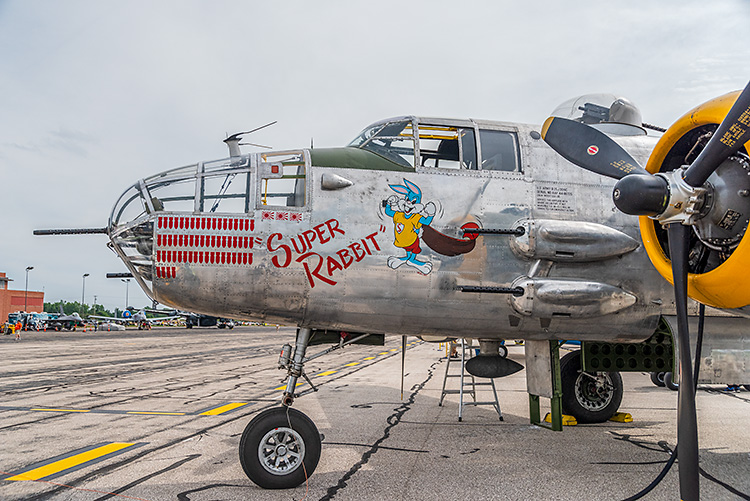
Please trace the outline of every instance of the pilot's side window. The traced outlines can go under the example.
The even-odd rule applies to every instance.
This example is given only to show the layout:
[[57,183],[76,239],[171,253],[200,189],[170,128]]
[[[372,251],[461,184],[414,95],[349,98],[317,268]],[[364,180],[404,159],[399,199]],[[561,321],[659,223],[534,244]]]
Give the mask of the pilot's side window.
[[419,124],[419,141],[422,167],[433,167],[445,169],[476,169],[476,144],[473,129],[467,129],[445,126],[436,126],[424,124]]
[[479,134],[481,149],[481,169],[486,170],[509,171],[519,171],[519,159],[516,134],[511,132],[491,130],[480,130]]

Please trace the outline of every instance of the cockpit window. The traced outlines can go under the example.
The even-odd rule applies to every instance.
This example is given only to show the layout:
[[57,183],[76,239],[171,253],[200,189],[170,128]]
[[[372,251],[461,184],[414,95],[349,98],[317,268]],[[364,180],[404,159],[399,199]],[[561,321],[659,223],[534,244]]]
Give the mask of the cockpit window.
[[458,170],[489,170],[511,172],[521,172],[520,153],[517,132],[497,130],[490,128],[481,128],[472,121],[466,120],[451,121],[440,119],[427,119],[423,122],[413,117],[405,117],[377,123],[367,128],[347,146],[369,150],[401,166]]
[[158,212],[194,212],[245,213],[249,211],[251,198],[249,184],[250,161],[248,157],[234,157],[215,161],[195,164],[170,170],[145,178],[134,185],[124,193],[116,203],[111,216],[110,224],[116,226],[122,221],[133,221],[146,215]]
[[[199,205],[196,210],[203,212],[230,213],[247,213],[249,208],[249,192],[248,188],[249,174],[246,170],[227,170],[230,166],[230,162],[238,163],[238,159],[230,159],[203,163],[203,178],[199,183],[199,191],[198,195]],[[240,160],[246,163],[246,159]]]
[[303,207],[306,203],[306,178],[307,156],[305,152],[301,150],[261,153],[258,170],[260,182],[260,195],[259,206],[296,207]]
[[414,135],[411,121],[406,120],[375,125],[362,132],[349,146],[365,149],[400,165],[408,167],[414,167],[415,161]]
[[515,133],[495,130],[479,130],[482,159],[481,166],[481,170],[510,171],[510,172],[519,170],[518,149]]
[[476,143],[473,129],[448,126],[439,126],[419,123],[419,144],[421,163],[423,167],[432,167],[454,169],[477,169],[476,152]]
[[387,124],[377,124],[367,128],[358,135],[355,139],[350,142],[348,146],[353,147],[359,147],[379,132]]

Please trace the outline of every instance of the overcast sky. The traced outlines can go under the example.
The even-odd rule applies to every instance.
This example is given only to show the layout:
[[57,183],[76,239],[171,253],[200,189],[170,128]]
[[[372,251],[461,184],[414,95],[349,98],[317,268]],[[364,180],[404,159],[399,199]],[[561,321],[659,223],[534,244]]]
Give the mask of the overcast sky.
[[[81,301],[82,275],[87,272],[85,303],[96,301],[111,309],[125,305],[125,283],[105,278],[105,273],[127,271],[106,245],[106,236],[33,237],[33,228],[105,226],[114,201],[135,180],[174,167],[227,156],[225,135],[278,120],[277,124],[254,135],[249,140],[282,149],[300,147],[343,146],[368,124],[385,117],[409,114],[541,123],[559,103],[583,93],[608,92],[628,97],[640,107],[645,121],[666,127],[692,107],[715,96],[744,87],[750,77],[747,32],[750,4],[747,0],[679,1],[473,1],[319,1],[0,0],[0,269],[13,279],[11,287],[23,290],[26,266],[35,266],[29,274],[29,290],[44,290],[46,301]],[[133,281],[130,288],[130,304],[140,307],[149,302]]]

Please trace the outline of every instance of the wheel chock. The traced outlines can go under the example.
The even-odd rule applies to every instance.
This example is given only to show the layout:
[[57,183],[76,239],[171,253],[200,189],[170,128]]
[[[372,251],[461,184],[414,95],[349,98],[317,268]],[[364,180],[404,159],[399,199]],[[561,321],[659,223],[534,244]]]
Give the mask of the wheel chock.
[[627,423],[633,422],[633,418],[631,414],[630,413],[616,412],[608,421]]
[[[578,424],[578,423],[575,417],[571,415],[567,415],[563,414],[562,417],[562,426],[574,426]],[[551,423],[551,413],[548,412],[543,420],[548,423]]]

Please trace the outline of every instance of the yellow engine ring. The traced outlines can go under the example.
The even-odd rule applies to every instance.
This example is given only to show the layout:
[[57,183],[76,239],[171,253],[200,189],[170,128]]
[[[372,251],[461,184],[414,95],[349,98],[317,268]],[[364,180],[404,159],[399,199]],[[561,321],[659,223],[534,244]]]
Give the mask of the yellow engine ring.
[[[688,296],[704,304],[720,308],[738,308],[750,304],[750,274],[747,269],[750,264],[750,240],[746,232],[738,246],[727,260],[715,269],[702,274],[688,274]],[[659,140],[648,161],[646,168],[651,174],[659,171],[667,155],[676,142],[693,129],[710,124],[720,124],[741,92],[737,91],[713,99],[695,108],[676,121]],[[658,272],[671,283],[673,282],[671,263],[658,242],[655,225],[659,223],[641,215],[639,222],[642,239],[646,252]],[[750,142],[745,145],[746,149]]]

